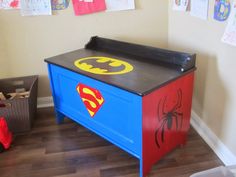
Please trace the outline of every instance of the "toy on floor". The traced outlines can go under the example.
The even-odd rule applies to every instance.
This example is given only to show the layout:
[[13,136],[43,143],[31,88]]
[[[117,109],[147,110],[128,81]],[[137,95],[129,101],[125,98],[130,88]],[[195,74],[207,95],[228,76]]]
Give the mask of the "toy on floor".
[[0,152],[2,152],[7,149],[9,149],[12,141],[12,133],[9,131],[6,120],[2,117],[0,119]]

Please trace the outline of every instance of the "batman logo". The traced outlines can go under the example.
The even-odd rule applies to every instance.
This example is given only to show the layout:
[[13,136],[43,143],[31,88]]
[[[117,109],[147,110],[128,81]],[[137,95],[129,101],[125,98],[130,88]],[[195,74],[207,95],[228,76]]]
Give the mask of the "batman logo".
[[83,102],[91,117],[93,117],[101,107],[104,102],[104,99],[99,91],[95,89],[80,83],[81,84],[78,84],[77,88],[76,88]]
[[100,57],[94,56],[96,57],[88,57],[79,59],[74,62],[74,65],[80,69],[84,71],[89,72],[94,74],[107,75],[113,75],[124,74],[132,71],[133,70],[133,66],[127,62],[120,60],[112,58],[107,57],[103,57],[99,56]]

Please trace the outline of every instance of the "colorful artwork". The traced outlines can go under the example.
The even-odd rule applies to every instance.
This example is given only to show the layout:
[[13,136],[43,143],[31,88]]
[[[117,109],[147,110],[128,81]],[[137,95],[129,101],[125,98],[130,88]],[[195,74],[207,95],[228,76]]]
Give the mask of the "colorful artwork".
[[88,57],[79,59],[74,62],[74,65],[78,68],[84,71],[89,72],[94,74],[109,75],[113,75],[124,74],[132,71],[133,70],[133,66],[127,62],[120,60],[112,58],[104,57],[99,57],[93,56],[95,57]]
[[4,9],[19,9],[20,7],[20,1],[18,0],[0,0],[0,10],[1,8]]
[[173,0],[173,10],[182,11],[186,11],[189,4],[189,0]]
[[219,21],[223,21],[227,20],[227,19],[229,16],[231,9],[231,7],[230,0],[215,0],[214,13],[214,19]]
[[52,0],[52,10],[63,10],[67,8],[69,4],[69,0]]
[[224,34],[222,38],[222,42],[235,46],[236,46],[236,0],[234,0],[234,3],[232,7],[230,16],[229,17],[228,23],[225,30]]
[[21,15],[23,16],[27,16],[44,15],[50,15],[52,14],[51,1],[52,0],[20,0],[21,8]]
[[[183,120],[183,114],[180,109],[182,106],[182,90],[178,88],[177,93],[176,100],[167,99],[167,96],[160,100],[158,104],[157,113],[158,121],[161,122],[159,127],[156,129],[155,134],[155,141],[158,148],[160,148],[160,142],[163,143],[164,143],[165,139],[165,131],[168,130],[172,130],[174,127],[176,131],[179,131],[181,129]],[[169,104],[174,104],[170,106],[169,105]]]
[[75,15],[82,15],[98,12],[107,10],[106,9],[106,7],[105,0],[72,0],[73,4],[74,10]]
[[181,4],[181,0],[174,0],[175,4],[175,5],[179,6]]
[[79,84],[77,87],[77,90],[83,102],[91,117],[93,117],[98,111],[101,107],[104,102],[104,99],[99,91],[95,89],[90,87],[83,84]]

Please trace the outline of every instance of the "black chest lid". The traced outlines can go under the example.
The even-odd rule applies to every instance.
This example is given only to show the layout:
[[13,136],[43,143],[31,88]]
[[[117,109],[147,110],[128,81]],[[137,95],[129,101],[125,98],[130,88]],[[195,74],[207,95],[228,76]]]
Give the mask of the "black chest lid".
[[172,81],[186,74],[195,70],[195,61],[196,55],[151,47],[102,38],[96,36],[91,38],[91,40],[86,44],[85,48],[45,59],[46,62],[57,65],[72,71],[123,89],[136,94],[143,96],[158,88],[163,86]]

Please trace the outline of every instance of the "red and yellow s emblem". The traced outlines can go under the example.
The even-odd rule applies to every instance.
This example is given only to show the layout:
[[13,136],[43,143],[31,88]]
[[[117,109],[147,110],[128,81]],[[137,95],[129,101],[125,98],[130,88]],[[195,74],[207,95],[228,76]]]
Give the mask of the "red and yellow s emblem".
[[80,83],[77,87],[77,90],[81,98],[91,117],[93,117],[100,108],[104,102],[104,100],[101,94],[98,90],[95,89]]

